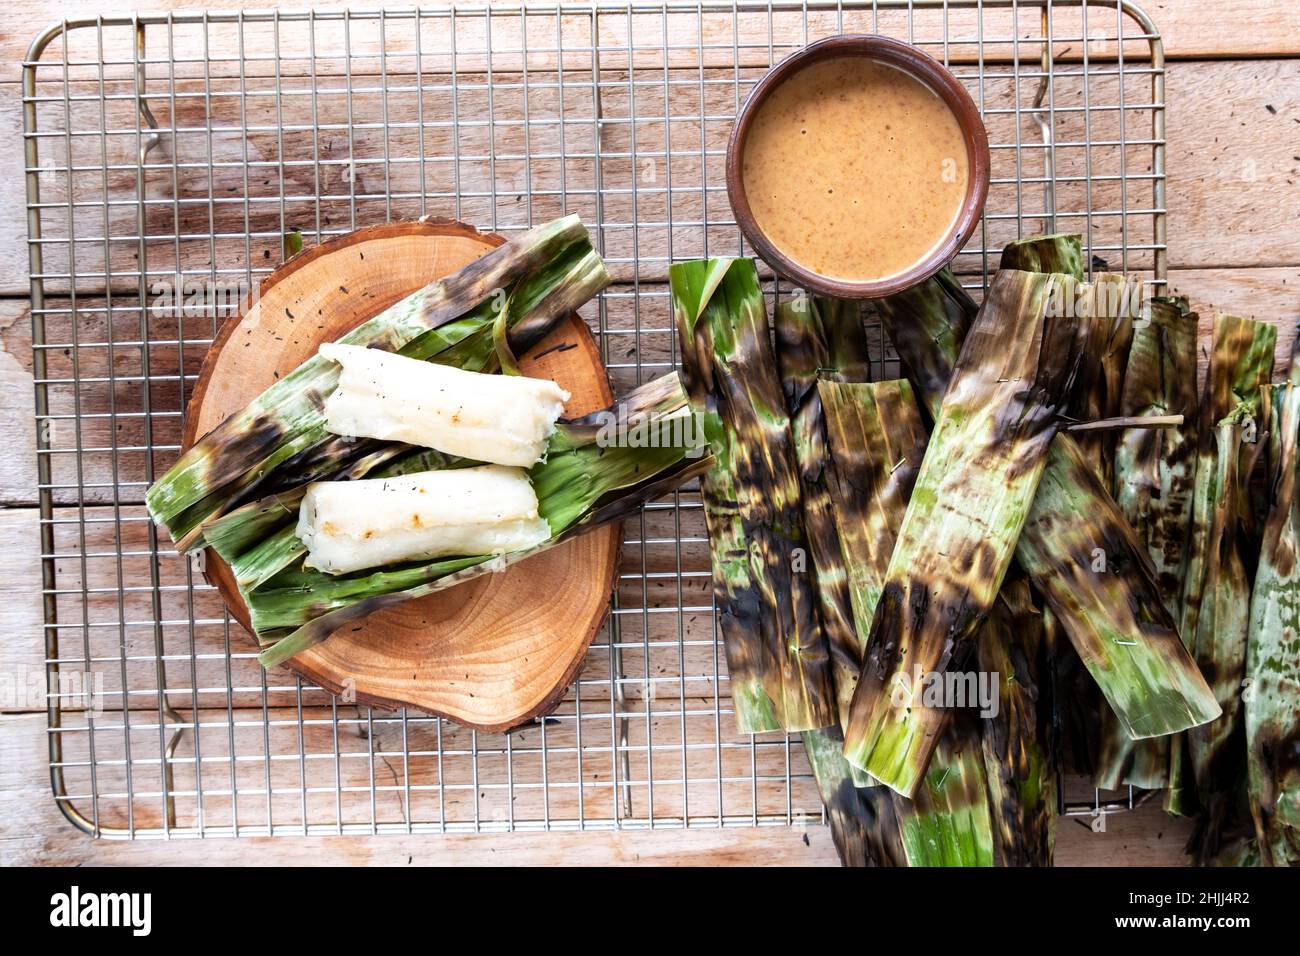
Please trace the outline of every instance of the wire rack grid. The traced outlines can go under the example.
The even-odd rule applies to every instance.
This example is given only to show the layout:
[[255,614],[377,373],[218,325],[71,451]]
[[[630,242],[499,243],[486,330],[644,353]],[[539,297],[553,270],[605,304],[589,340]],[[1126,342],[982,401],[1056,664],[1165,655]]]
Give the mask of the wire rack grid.
[[[563,213],[581,213],[617,279],[585,312],[618,392],[676,365],[665,272],[672,259],[745,253],[723,187],[724,144],[737,108],[764,70],[807,42],[838,32],[877,32],[909,40],[947,63],[975,95],[990,133],[994,173],[984,222],[954,268],[978,295],[997,249],[1014,236],[1055,228],[1082,231],[1093,263],[1165,278],[1163,56],[1151,19],[1130,3],[991,0],[770,3],[669,2],[465,7],[430,10],[278,11],[107,17],[54,24],[32,42],[23,81],[50,771],[55,800],[74,825],[103,838],[805,824],[820,821],[821,807],[799,748],[783,735],[737,736],[710,594],[707,545],[697,493],[684,490],[629,521],[611,618],[556,713],[508,734],[482,734],[418,712],[374,712],[256,663],[253,647],[193,565],[160,540],[141,507],[144,488],[176,458],[184,408],[204,354],[228,306],[283,259],[287,233],[309,244],[374,222],[447,215],[508,236]],[[897,371],[871,316],[879,376]]]

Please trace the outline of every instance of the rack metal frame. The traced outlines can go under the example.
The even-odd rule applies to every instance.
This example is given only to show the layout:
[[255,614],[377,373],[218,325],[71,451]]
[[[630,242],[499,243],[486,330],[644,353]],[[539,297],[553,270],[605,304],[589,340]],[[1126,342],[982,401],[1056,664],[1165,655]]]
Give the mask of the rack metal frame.
[[[186,314],[185,284],[254,283],[278,264],[284,235],[298,229],[309,242],[393,218],[446,214],[507,235],[562,212],[581,211],[618,281],[585,311],[619,390],[676,364],[662,271],[673,257],[746,253],[724,195],[720,142],[749,86],[780,57],[829,32],[884,32],[912,42],[948,63],[968,83],[990,126],[995,175],[984,222],[955,268],[978,295],[1006,238],[1060,228],[1083,232],[1091,261],[1165,281],[1164,57],[1154,22],[1129,0],[604,1],[580,5],[460,6],[424,10],[256,11],[99,17],[58,22],[35,37],[22,70],[49,755],[52,793],[66,819],[94,837],[122,838],[807,825],[822,813],[799,747],[783,734],[735,735],[712,601],[698,495],[688,489],[647,507],[629,526],[612,615],[557,713],[509,734],[480,734],[414,711],[374,712],[256,663],[254,650],[189,561],[173,553],[140,508],[144,489],[174,456],[187,394],[221,316]],[[1097,814],[1134,806],[1133,791],[1070,804],[1066,812]],[[878,375],[897,374],[888,344],[873,324]],[[176,294],[159,309],[158,282]]]

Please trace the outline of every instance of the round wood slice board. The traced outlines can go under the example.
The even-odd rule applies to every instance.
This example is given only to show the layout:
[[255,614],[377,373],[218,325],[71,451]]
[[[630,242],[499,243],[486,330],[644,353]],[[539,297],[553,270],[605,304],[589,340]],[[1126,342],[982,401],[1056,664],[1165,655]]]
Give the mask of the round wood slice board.
[[[406,706],[487,731],[504,730],[552,710],[578,672],[590,642],[607,616],[623,531],[619,525],[599,528],[502,571],[374,614],[293,658],[286,666],[315,683],[362,703],[387,708]],[[303,251],[263,281],[257,298],[225,323],[206,357],[188,409],[183,439],[184,449],[316,352],[321,342],[332,341],[429,282],[453,272],[505,240],[458,222],[398,222],[364,229]],[[525,374],[553,379],[572,394],[565,415],[572,417],[605,408],[613,398],[598,351],[587,325],[574,314],[519,362]],[[209,548],[204,577],[218,588],[231,612],[247,629],[248,615],[227,565]]]

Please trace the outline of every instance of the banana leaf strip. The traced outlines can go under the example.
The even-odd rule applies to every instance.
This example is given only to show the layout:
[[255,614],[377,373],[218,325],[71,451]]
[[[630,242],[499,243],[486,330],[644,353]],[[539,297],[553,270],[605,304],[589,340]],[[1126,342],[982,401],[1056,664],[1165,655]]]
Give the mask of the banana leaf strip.
[[1214,723],[1188,733],[1183,741],[1172,743],[1167,810],[1186,813],[1199,806],[1197,857],[1212,857],[1242,779],[1244,750],[1238,739],[1243,730],[1239,691],[1245,674],[1251,588],[1248,569],[1249,508],[1245,500],[1245,461],[1254,454],[1243,451],[1243,438],[1260,438],[1258,425],[1262,412],[1260,389],[1271,380],[1277,329],[1269,324],[1224,314],[1216,317],[1209,368],[1200,407],[1197,465],[1183,594],[1181,630],[1223,711]]
[[837,727],[802,732],[801,739],[826,812],[834,843],[842,864],[847,867],[888,866],[903,866],[907,864],[901,829],[896,810],[897,796],[886,787],[860,788],[855,785],[852,770],[844,759],[842,737]]
[[[926,432],[911,387],[906,380],[871,383],[839,383],[824,379],[817,386],[826,419],[833,507],[850,588],[855,635],[868,635],[874,611],[884,588],[891,555],[926,450]],[[962,710],[944,732],[924,781],[911,801],[880,785],[871,792],[893,796],[895,816],[901,822],[906,860],[912,866],[993,865],[992,797],[972,713]]]
[[1136,531],[1153,563],[1164,604],[1175,615],[1181,603],[1181,584],[1185,568],[1195,475],[1197,414],[1196,377],[1197,316],[1176,300],[1155,297],[1134,336],[1120,404],[1121,414],[1133,416],[1183,415],[1183,424],[1175,427],[1125,430],[1116,453],[1115,500]]
[[[1172,615],[1159,598],[1154,568],[1130,525],[1105,490],[1093,462],[1086,460],[1078,446],[1057,436],[1056,466],[1045,473],[1016,555],[1036,585],[1049,579],[1054,585],[1044,596],[1129,737],[1135,739],[1171,733],[1215,719],[1220,708],[1182,641]],[[1098,605],[1107,609],[1104,616],[1094,612]]]
[[1011,242],[1004,247],[999,264],[999,269],[1014,269],[1032,272],[1069,274],[1082,281],[1087,271],[1083,255],[1081,235],[1074,233],[1054,233],[1023,238]]
[[[1093,301],[1089,307],[1098,315],[1110,320],[1098,370],[1084,396],[1073,412],[1075,418],[1090,422],[1114,418],[1122,414],[1122,393],[1134,332],[1134,316],[1138,314],[1143,296],[1143,283],[1139,280],[1127,280],[1121,275],[1106,273],[1097,276],[1092,283]],[[1113,487],[1116,434],[1110,431],[1075,433],[1075,439],[1087,458],[1095,463],[1107,488]]]
[[952,376],[958,354],[979,307],[946,267],[936,275],[901,292],[875,300],[875,308],[923,407],[933,421]]
[[[1179,617],[1195,478],[1197,410],[1197,316],[1188,310],[1186,300],[1159,297],[1149,300],[1143,319],[1136,327],[1122,391],[1121,415],[1153,417],[1176,414],[1184,418],[1180,426],[1152,429],[1130,429],[1124,432],[1115,451],[1115,500],[1143,544],[1153,564],[1164,605],[1176,621]],[[1158,737],[1134,741],[1109,711],[1103,711],[1094,785],[1101,789],[1113,789],[1126,785],[1158,790],[1168,785],[1170,738]]]
[[934,757],[910,801],[899,796],[898,802],[906,807],[900,814],[906,855],[910,866],[945,867],[992,867],[995,863],[994,834],[990,806],[989,784],[979,738],[969,714],[963,713],[946,729],[934,751]]
[[799,473],[792,431],[773,357],[766,310],[754,263],[748,259],[711,259],[674,263],[669,270],[671,297],[687,391],[711,446],[713,462],[701,485],[712,560],[715,603],[719,611],[737,726],[742,733],[781,729],[799,731],[830,727],[838,722],[828,646],[817,619],[814,588],[802,564],[805,546]]
[[1049,677],[1049,663],[1042,615],[1033,601],[1028,579],[1005,580],[997,602],[977,641],[978,672],[1000,678],[998,714],[982,719],[980,739],[987,776],[995,836],[995,859],[998,866],[1050,866],[1053,858],[1057,820],[1058,778],[1054,755],[1053,713],[1043,688]]
[[814,572],[818,613],[829,646],[840,724],[847,720],[848,706],[857,682],[862,655],[853,621],[853,611],[831,496],[826,428],[817,384],[819,376],[831,381],[866,381],[869,366],[866,338],[856,304],[827,298],[802,296],[777,302],[774,317],[778,363],[789,413],[796,457],[799,466],[804,527]]
[[1293,355],[1287,383],[1272,390],[1274,428],[1270,436],[1274,449],[1263,542],[1251,600],[1244,700],[1249,798],[1259,854],[1263,863],[1276,866],[1300,865],[1300,564],[1300,378],[1300,351]]

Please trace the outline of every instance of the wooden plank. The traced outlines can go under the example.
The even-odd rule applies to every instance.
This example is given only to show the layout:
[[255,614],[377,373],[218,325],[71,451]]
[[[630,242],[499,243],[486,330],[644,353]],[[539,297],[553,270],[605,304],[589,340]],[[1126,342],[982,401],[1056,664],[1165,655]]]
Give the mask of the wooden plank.
[[[605,224],[601,238],[614,273],[627,280],[662,278],[670,259],[740,250],[723,189],[722,156],[737,100],[758,72],[706,71],[703,99],[695,76],[639,71],[632,87],[614,71],[601,74],[602,123],[597,129],[590,88],[565,92],[504,87],[493,98],[495,162],[488,159],[488,127],[463,124],[454,143],[450,92],[426,92],[422,98],[390,76],[390,95],[352,90],[353,125],[347,125],[347,89],[311,100],[304,80],[283,79],[279,105],[266,81],[246,103],[227,84],[206,108],[201,81],[178,84],[176,101],[154,101],[160,120],[178,128],[147,160],[145,179],[146,290],[182,269],[189,276],[237,282],[249,269],[261,276],[279,263],[284,231],[301,228],[308,241],[393,217],[458,216],[482,226],[514,230],[569,210]],[[1172,64],[1167,72],[1169,257],[1175,267],[1282,265],[1300,262],[1300,244],[1287,203],[1276,201],[1294,188],[1300,73],[1281,60]],[[1059,75],[1052,86],[1056,123],[1056,228],[1089,231],[1094,249],[1109,258],[1127,237],[1131,269],[1151,268],[1152,206],[1149,77],[1128,72],[1122,89],[1115,70],[1090,80],[1086,93],[1078,76]],[[66,294],[69,257],[75,255],[79,296],[102,292],[106,257],[120,295],[139,294],[135,115],[129,101],[118,99],[106,111],[109,134],[72,137],[74,217],[68,222],[67,140],[60,134],[41,139],[43,222],[47,293]],[[987,223],[971,245],[993,253],[1017,233],[1044,229],[1043,151],[1028,108],[1037,80],[1009,77],[988,82],[984,105],[995,151]],[[24,183],[14,175],[0,185],[0,293],[27,292]],[[0,99],[0,159],[21,165],[18,99]],[[54,133],[68,125],[62,101],[39,106],[39,128]],[[73,128],[99,130],[98,105],[79,102],[70,112]],[[488,106],[485,86],[460,95],[458,108],[478,117]],[[978,268],[981,256],[966,254],[958,269]],[[593,157],[596,137],[602,142],[599,178]],[[532,125],[527,133],[521,123],[526,100]],[[82,82],[77,95],[98,90]]]
[[[946,17],[941,9],[918,9],[912,16],[893,8],[810,11],[806,28],[798,10],[748,13],[734,26],[729,11],[697,13],[688,7],[665,18],[645,11],[630,17],[616,7],[602,12],[596,34],[602,57],[610,66],[625,65],[630,56],[635,65],[663,66],[662,46],[668,46],[670,66],[728,65],[733,62],[732,42],[739,42],[745,63],[765,62],[769,43],[778,56],[820,36],[841,32],[885,33],[918,42],[935,55],[947,54],[951,60],[973,60],[983,39],[985,60],[1010,56],[1012,36],[1020,40],[1022,57],[1034,57],[1042,30],[1040,11],[1025,3],[1015,18],[1010,10],[991,3],[984,10],[982,31],[975,10],[950,9]],[[1194,0],[1150,0],[1144,5],[1162,35],[1168,57],[1209,58],[1295,55],[1300,16],[1291,5],[1228,0],[1216,5],[1214,28],[1206,30],[1204,8]],[[463,5],[455,20],[456,69],[468,72],[486,69],[489,46],[494,68],[508,69],[528,52],[529,70],[555,69],[557,43],[562,39],[566,68],[588,69],[593,42],[590,12],[580,8],[568,10],[560,23],[545,9],[531,13],[525,30],[511,0],[494,0],[490,5],[501,9],[487,28],[480,3]],[[100,15],[104,9],[89,1],[20,0],[12,17],[17,27],[0,36],[6,65],[0,79],[15,82],[32,36],[46,25]],[[1077,7],[1055,9],[1051,29],[1059,59],[1081,59],[1084,36],[1088,37],[1088,56],[1099,60],[1114,55],[1121,22],[1112,10],[1092,7],[1085,16]],[[314,27],[318,72],[331,70],[330,59],[347,48],[353,54],[353,73],[379,72],[380,33],[374,24],[357,19],[345,35],[341,22],[322,17]],[[451,68],[451,22],[444,9],[431,8],[420,32],[427,70]],[[389,62],[415,54],[415,21],[394,18],[386,24],[385,38]],[[201,28],[182,23],[173,27],[170,45],[174,57],[198,61],[205,50]],[[304,58],[312,51],[307,28],[300,23],[282,26],[278,37],[282,58]],[[220,15],[255,5],[227,0],[199,4],[193,0],[166,0],[154,9],[182,14],[205,10]],[[253,20],[242,28],[246,50],[272,49],[277,37],[273,23]],[[73,64],[96,55],[94,30],[75,30],[67,45]],[[233,26],[213,25],[207,46],[216,53],[236,46],[238,34]],[[131,38],[129,28],[109,29],[104,48],[129,61]],[[165,24],[148,27],[147,56],[167,52]],[[1135,18],[1123,18],[1124,37],[1143,37],[1143,28]],[[59,63],[64,49],[59,38],[42,59]],[[1127,57],[1143,53],[1145,41],[1132,39],[1125,44]],[[306,71],[304,64],[293,59],[281,64],[281,73]],[[254,62],[245,67],[249,73],[270,72],[271,64]],[[215,61],[209,70],[234,73],[234,66]],[[333,8],[321,4],[322,15]]]
[[1170,68],[1167,83],[1169,245],[1171,268],[1198,269],[1214,266],[1267,266],[1300,264],[1300,236],[1294,228],[1300,184],[1300,72],[1293,61],[1275,60],[1210,64],[1178,64]]
[[0,456],[0,503],[34,503],[36,487],[36,457],[35,450],[36,428],[34,417],[34,390],[31,361],[30,311],[25,299],[0,300],[0,433],[11,438],[6,454]]
[[[202,859],[207,864],[293,863],[302,865],[337,864],[498,864],[506,863],[614,865],[630,863],[724,865],[835,865],[835,854],[826,829],[812,819],[806,826],[680,830],[568,833],[287,838],[204,841]],[[194,848],[188,841],[95,841],[72,828],[60,815],[48,788],[44,714],[0,716],[0,864],[36,864],[153,865],[194,861]],[[1166,817],[1152,804],[1134,812],[1108,815],[1104,833],[1094,833],[1086,821],[1062,820],[1058,836],[1057,865],[1178,865],[1185,861],[1180,849],[1188,831],[1186,822]],[[379,795],[381,819],[402,812],[401,790],[388,789]],[[379,786],[393,787],[389,771],[380,760]],[[220,813],[221,797],[204,795],[213,815]],[[244,823],[253,824],[257,797],[248,801]],[[138,827],[157,823],[142,805]],[[284,787],[294,787],[297,766],[289,766]],[[114,801],[101,803],[101,823],[106,823]],[[285,824],[290,823],[294,798],[287,794]],[[178,814],[188,810],[181,797]]]

